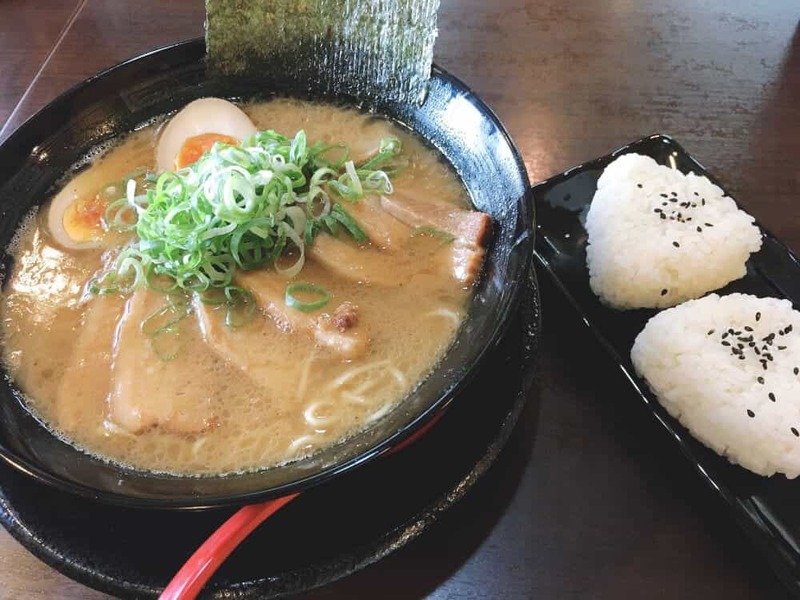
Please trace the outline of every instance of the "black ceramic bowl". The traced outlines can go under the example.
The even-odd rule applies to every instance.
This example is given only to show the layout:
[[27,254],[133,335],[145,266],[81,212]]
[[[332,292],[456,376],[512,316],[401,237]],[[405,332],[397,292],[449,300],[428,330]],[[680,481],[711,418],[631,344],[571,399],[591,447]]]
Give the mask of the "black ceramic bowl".
[[[440,69],[434,67],[426,100],[421,106],[402,103],[381,104],[370,108],[417,133],[444,156],[461,178],[476,208],[493,216],[494,236],[482,277],[468,311],[467,320],[438,368],[404,402],[366,431],[306,459],[283,466],[235,476],[193,478],[159,475],[120,468],[89,456],[55,437],[27,411],[20,393],[6,377],[0,384],[0,459],[44,483],[91,498],[134,507],[163,508],[197,508],[248,503],[296,491],[321,483],[374,459],[414,433],[454,400],[487,354],[496,347],[516,309],[532,255],[533,213],[530,188],[523,162],[503,126],[489,108],[463,84]],[[361,106],[357,98],[325,98],[285,81],[217,79],[205,70],[203,40],[193,40],[164,48],[120,64],[67,91],[20,127],[0,148],[0,247],[7,247],[21,219],[52,192],[55,182],[89,149],[203,95],[240,99],[265,99],[277,95],[333,101],[347,105]],[[10,256],[3,257],[6,268],[12,267]]]

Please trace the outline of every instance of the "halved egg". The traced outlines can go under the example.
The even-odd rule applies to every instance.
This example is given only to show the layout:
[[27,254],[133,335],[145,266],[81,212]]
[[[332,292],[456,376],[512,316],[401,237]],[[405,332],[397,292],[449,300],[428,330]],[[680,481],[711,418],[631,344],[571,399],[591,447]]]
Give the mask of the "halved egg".
[[236,144],[256,132],[256,127],[245,113],[235,105],[225,100],[211,97],[196,100],[188,104],[172,118],[163,130],[158,141],[156,157],[158,171],[170,171],[182,168],[196,161],[217,142]]
[[98,248],[104,246],[104,239],[107,235],[102,223],[108,204],[108,197],[115,194],[121,196],[124,191],[115,189],[98,190],[89,171],[72,178],[53,199],[48,214],[48,228],[55,241],[65,248],[76,249]]

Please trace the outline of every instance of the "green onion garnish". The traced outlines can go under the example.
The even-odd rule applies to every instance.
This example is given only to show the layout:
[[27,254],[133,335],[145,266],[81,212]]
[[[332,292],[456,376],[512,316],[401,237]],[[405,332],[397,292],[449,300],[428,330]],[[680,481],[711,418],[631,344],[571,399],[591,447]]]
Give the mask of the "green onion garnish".
[[256,306],[255,298],[249,290],[236,286],[230,286],[224,291],[227,309],[225,322],[228,327],[233,328],[237,328],[246,325],[252,318],[255,312]]
[[[362,243],[367,240],[367,236],[352,217],[349,215],[341,205],[335,204],[332,208],[331,212],[328,216],[328,220],[324,222],[330,230],[331,226],[330,223],[337,222],[341,224],[357,242]],[[331,232],[335,234],[336,232],[332,230]]]
[[411,234],[411,237],[427,236],[435,238],[440,240],[442,245],[450,244],[456,239],[453,235],[445,231],[440,230],[433,227],[425,226],[419,226],[414,229]]
[[367,174],[371,171],[379,169],[389,175],[394,175],[408,166],[407,158],[399,156],[401,148],[401,143],[399,139],[395,137],[388,137],[381,140],[377,154],[357,166],[359,174],[363,173]]
[[[285,295],[285,302],[287,306],[304,312],[312,312],[321,308],[327,304],[331,297],[329,292],[322,288],[313,284],[305,283],[293,283],[286,286]],[[310,295],[317,298],[316,300],[306,301],[300,300],[296,294]]]
[[191,314],[191,307],[183,296],[167,296],[168,300],[166,305],[152,314],[142,322],[141,327],[143,333],[149,340],[155,354],[163,361],[169,361],[175,358],[184,342],[180,333],[179,324]]
[[391,194],[392,186],[388,173],[376,167],[389,164],[400,151],[400,142],[395,137],[382,140],[378,153],[357,168],[349,158],[349,149],[341,145],[308,144],[303,130],[291,139],[270,130],[258,132],[239,146],[218,143],[192,165],[175,172],[164,172],[156,178],[138,176],[126,183],[126,196],[109,204],[104,223],[109,229],[135,232],[132,242],[121,251],[112,269],[98,277],[89,287],[95,293],[127,292],[142,284],[166,294],[181,290],[204,293],[221,288],[226,303],[243,303],[241,290],[233,284],[234,272],[259,268],[271,264],[288,279],[298,274],[304,265],[306,245],[310,245],[323,227],[334,234],[343,229],[359,243],[368,239],[359,226],[331,195],[354,202],[367,193]]

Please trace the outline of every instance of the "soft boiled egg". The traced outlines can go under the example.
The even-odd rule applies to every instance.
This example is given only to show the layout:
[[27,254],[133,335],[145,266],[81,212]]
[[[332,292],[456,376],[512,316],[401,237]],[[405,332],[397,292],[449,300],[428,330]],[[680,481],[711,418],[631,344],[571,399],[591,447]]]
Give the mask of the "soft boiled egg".
[[225,100],[217,98],[202,98],[188,104],[172,118],[163,130],[158,141],[156,157],[158,171],[170,171],[182,168],[191,164],[197,160],[217,142],[237,144],[257,131],[255,126],[247,115],[235,105]]
[[114,189],[98,190],[94,175],[90,169],[71,179],[53,199],[48,214],[48,229],[57,243],[66,248],[77,249],[99,248],[105,245],[106,232],[102,221],[107,208],[109,195],[122,195],[123,191]]

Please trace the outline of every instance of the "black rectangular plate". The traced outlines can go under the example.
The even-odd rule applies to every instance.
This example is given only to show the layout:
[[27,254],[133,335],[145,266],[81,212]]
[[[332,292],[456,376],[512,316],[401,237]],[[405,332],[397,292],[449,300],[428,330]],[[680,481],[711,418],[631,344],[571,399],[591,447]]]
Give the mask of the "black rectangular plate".
[[[651,157],[660,164],[706,177],[724,190],[723,186],[676,142],[666,135],[655,135],[634,142],[608,155],[576,167],[533,186],[537,222],[536,257],[577,310],[585,323],[616,362],[642,400],[696,471],[720,497],[759,552],[765,556],[793,596],[800,598],[800,479],[788,480],[781,474],[766,479],[730,463],[702,445],[660,405],[643,380],[636,375],[630,359],[630,351],[636,336],[656,310],[616,310],[602,304],[590,289],[586,258],[587,234],[582,224],[582,218],[594,195],[598,178],[609,163],[622,154],[637,153]],[[800,306],[800,261],[786,246],[762,228],[763,248],[749,258],[745,277],[719,290],[719,295],[736,292],[790,299],[796,309]]]

